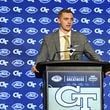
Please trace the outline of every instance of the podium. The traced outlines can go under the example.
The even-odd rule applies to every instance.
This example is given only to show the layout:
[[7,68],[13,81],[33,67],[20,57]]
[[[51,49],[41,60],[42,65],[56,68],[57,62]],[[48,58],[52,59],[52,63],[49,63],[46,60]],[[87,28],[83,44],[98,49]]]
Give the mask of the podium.
[[88,62],[82,61],[50,61],[46,62],[42,62],[38,64],[39,70],[42,74],[43,75],[44,89],[44,95],[43,93],[44,101],[44,110],[103,110],[103,82],[104,74],[109,68],[110,70],[110,64],[106,62],[96,62],[86,61]]

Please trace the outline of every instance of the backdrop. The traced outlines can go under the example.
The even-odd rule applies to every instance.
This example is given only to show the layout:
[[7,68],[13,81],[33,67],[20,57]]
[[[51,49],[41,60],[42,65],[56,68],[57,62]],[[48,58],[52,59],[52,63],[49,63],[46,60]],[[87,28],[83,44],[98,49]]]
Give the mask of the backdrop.
[[[97,53],[101,56],[104,61],[110,62],[110,0],[0,0],[0,110],[42,110],[43,106],[42,101],[43,96],[42,93],[42,79],[36,77],[31,71],[31,67],[35,62],[36,57],[38,53],[42,43],[42,41],[46,34],[54,31],[58,28],[57,19],[57,13],[63,8],[69,8],[75,13],[74,17],[74,21],[73,30],[78,31],[85,34]],[[104,92],[104,110],[110,110],[110,85],[109,80],[110,82],[110,78],[108,75],[104,80],[103,86]]]

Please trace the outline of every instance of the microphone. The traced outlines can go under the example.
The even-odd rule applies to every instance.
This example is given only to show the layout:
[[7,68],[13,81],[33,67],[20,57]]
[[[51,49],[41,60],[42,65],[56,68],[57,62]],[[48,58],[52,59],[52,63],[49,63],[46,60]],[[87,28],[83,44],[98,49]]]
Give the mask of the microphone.
[[69,48],[66,49],[70,52],[70,56],[74,55],[73,54],[74,51],[75,53],[76,49],[74,48],[73,47],[71,44]]
[[101,57],[98,57],[96,53],[92,52],[94,53],[90,53],[86,51],[87,52],[81,51],[77,48],[79,46],[74,46],[74,48],[71,44],[69,48],[68,47],[66,51],[59,51],[55,52],[55,54],[53,56],[52,60],[53,62],[56,58],[56,54],[57,55],[63,52],[64,53],[65,52],[69,52],[70,54],[70,60],[82,60],[83,54],[91,61],[96,61],[100,62],[104,61],[99,58]]
[[56,56],[57,55],[61,53],[68,52],[69,52],[70,56],[70,60],[71,58],[71,57],[76,50],[76,49],[73,48],[71,44],[70,47],[68,47],[66,51],[59,51],[55,52],[55,54],[53,56],[52,61],[55,60]]

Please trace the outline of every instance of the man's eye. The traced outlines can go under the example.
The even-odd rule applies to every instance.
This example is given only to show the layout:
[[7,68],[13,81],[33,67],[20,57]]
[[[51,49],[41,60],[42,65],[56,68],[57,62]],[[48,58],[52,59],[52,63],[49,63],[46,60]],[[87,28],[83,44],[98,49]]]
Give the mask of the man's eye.
[[70,18],[64,18],[64,20],[69,20],[73,21],[73,18],[69,19]]
[[73,21],[73,18],[71,18],[71,21]]
[[64,20],[68,20],[68,18],[64,18]]

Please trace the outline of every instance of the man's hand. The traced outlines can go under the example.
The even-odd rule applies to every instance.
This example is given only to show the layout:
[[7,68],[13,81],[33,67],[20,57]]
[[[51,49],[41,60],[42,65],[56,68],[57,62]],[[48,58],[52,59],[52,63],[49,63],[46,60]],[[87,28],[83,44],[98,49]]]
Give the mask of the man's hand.
[[31,69],[33,73],[39,73],[39,72],[36,67],[36,65],[33,65]]

